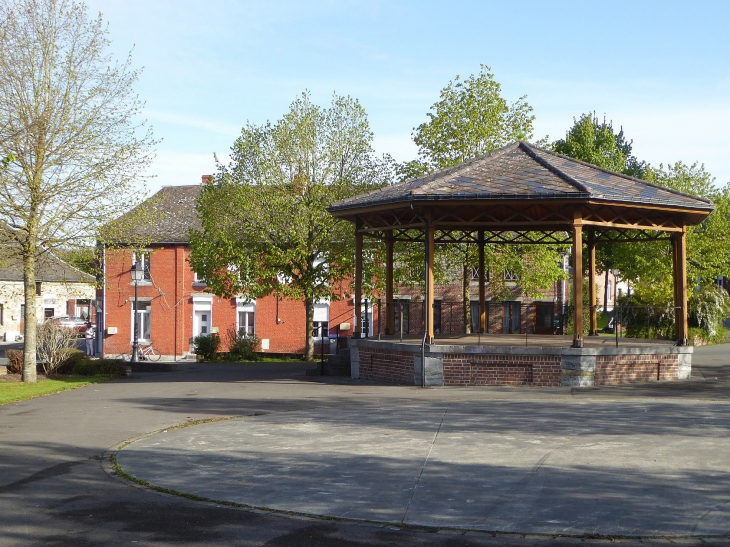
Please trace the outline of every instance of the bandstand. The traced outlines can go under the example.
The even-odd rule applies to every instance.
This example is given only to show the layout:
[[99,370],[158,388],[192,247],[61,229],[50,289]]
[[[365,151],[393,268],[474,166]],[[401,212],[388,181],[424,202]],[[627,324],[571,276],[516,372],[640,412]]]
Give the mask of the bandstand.
[[[386,334],[393,334],[393,244],[398,241],[421,241],[425,246],[425,331],[421,343],[366,339],[353,340],[351,352],[352,377],[419,385],[560,385],[583,386],[631,381],[682,379],[690,377],[692,349],[688,340],[686,260],[686,228],[701,223],[714,209],[711,202],[550,152],[525,142],[517,142],[486,155],[425,176],[338,202],[329,207],[332,215],[355,223],[355,318],[362,317],[363,237],[371,237],[383,242],[386,249]],[[573,276],[574,327],[572,339],[565,344],[524,347],[504,341],[476,345],[453,339],[434,344],[433,304],[434,300],[434,250],[436,244],[469,243],[479,246],[479,326],[483,333],[486,322],[484,244],[537,244],[572,245],[573,272],[583,272],[583,248],[587,245],[589,302],[596,303],[596,246],[624,242],[650,242],[671,241],[673,272],[676,341],[674,345],[643,343],[615,348],[583,338],[583,275]],[[589,335],[598,334],[595,305],[590,306]]]

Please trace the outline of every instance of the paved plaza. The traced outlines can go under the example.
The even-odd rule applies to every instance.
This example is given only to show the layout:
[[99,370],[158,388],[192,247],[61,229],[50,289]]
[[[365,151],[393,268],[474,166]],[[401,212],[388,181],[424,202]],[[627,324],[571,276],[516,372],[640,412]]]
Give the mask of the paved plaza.
[[[730,533],[730,451],[728,445],[730,390],[730,346],[698,348],[691,381],[590,388],[433,388],[380,386],[344,379],[308,377],[302,364],[181,364],[177,373],[137,373],[130,378],[0,407],[0,545],[246,545],[539,545],[634,544],[641,535],[643,544],[727,544]],[[204,502],[151,490],[114,475],[109,457],[116,453],[122,471],[152,485],[216,501]],[[210,422],[176,427],[199,419]],[[223,506],[226,502],[259,508]]]

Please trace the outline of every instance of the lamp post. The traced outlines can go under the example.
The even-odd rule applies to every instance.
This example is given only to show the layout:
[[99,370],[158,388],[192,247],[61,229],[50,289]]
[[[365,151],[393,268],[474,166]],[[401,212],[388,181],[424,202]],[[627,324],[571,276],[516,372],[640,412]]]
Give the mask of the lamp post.
[[130,361],[133,363],[138,362],[138,355],[139,343],[138,332],[139,328],[138,323],[138,284],[144,277],[144,271],[141,264],[138,262],[133,264],[130,271],[135,290],[133,314],[133,334],[132,355]]
[[614,314],[613,315],[614,326],[615,340],[615,344],[617,348],[619,344],[618,339],[618,314],[617,291],[617,285],[618,273],[619,273],[617,269],[612,269],[611,272],[613,275],[614,290],[613,307]]

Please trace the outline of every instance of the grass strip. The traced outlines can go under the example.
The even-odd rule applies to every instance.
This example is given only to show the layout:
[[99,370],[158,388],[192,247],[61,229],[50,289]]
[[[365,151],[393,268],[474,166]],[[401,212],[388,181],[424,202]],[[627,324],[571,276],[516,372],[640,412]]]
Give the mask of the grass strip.
[[101,382],[112,379],[113,377],[102,375],[84,377],[76,376],[59,379],[41,379],[37,383],[33,384],[21,382],[10,382],[0,380],[0,405],[2,405],[69,390],[84,386]]

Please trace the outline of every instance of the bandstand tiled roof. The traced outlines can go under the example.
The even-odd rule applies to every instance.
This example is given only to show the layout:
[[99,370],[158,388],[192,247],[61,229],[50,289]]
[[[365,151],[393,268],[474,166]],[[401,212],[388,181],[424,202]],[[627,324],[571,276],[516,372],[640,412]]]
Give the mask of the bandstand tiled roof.
[[328,209],[337,216],[344,216],[354,209],[363,209],[402,202],[414,202],[530,200],[574,200],[663,207],[711,211],[715,208],[709,200],[658,186],[636,178],[606,170],[535,146],[525,142],[517,142],[493,152],[433,173],[335,203]]

